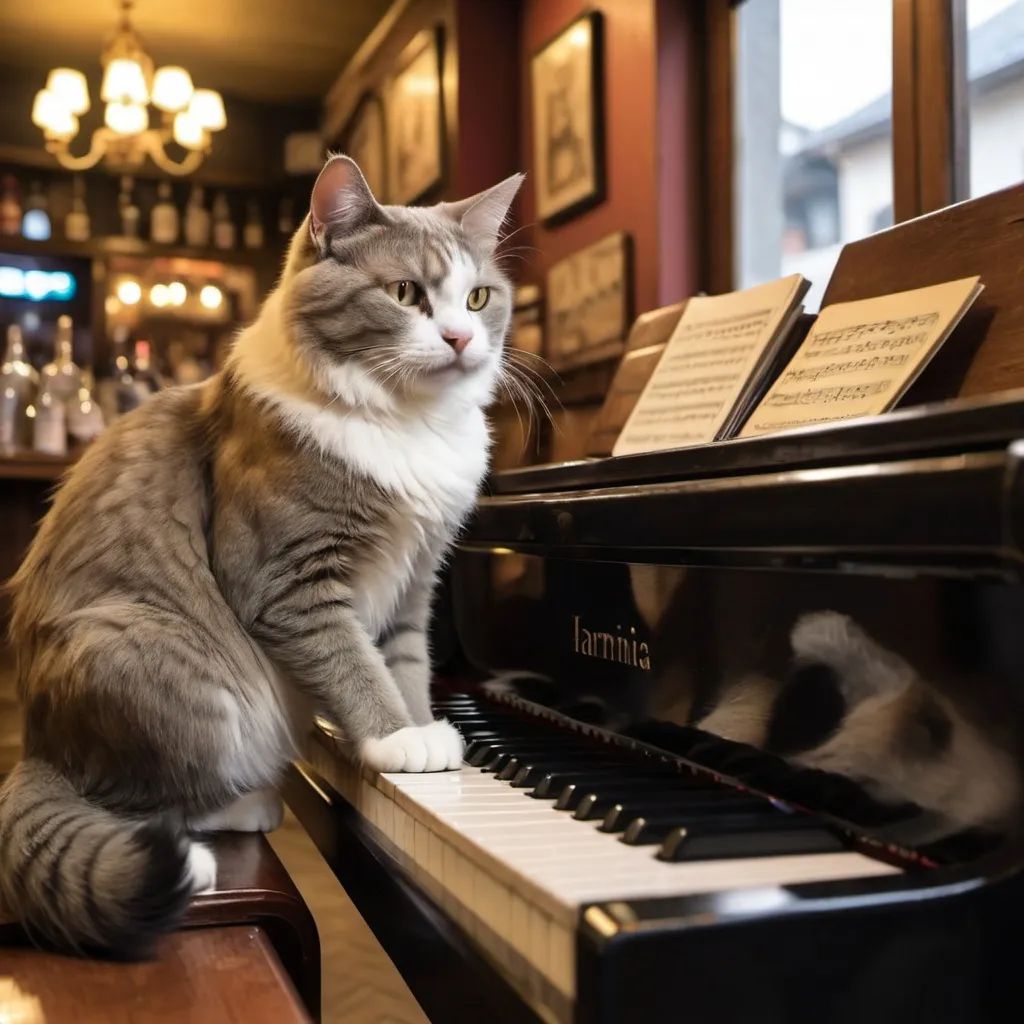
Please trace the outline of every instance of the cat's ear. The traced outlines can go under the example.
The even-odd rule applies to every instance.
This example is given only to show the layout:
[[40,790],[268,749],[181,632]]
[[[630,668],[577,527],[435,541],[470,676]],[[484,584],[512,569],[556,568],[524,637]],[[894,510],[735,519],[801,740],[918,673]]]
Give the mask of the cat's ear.
[[346,234],[369,223],[383,219],[383,211],[374,197],[357,164],[348,156],[338,155],[330,158],[321,171],[313,188],[310,207],[310,229],[317,244],[321,242],[326,227],[339,234]]
[[445,212],[460,224],[467,234],[489,250],[493,250],[500,240],[500,231],[515,197],[525,177],[522,173],[517,173],[487,190],[461,201],[444,204]]

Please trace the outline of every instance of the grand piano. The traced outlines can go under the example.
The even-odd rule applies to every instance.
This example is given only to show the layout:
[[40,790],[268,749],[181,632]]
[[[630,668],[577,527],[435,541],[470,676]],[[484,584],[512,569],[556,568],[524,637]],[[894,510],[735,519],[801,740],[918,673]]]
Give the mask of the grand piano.
[[[1013,1019],[1024,999],[1018,937],[1024,917],[1022,825],[1024,692],[1024,391],[985,394],[973,384],[1020,356],[1022,311],[1006,256],[1024,212],[1024,192],[1013,190],[902,227],[845,252],[825,301],[981,273],[989,287],[948,355],[902,409],[881,417],[685,450],[528,468],[494,475],[451,565],[435,614],[436,710],[460,726],[469,744],[461,771],[422,776],[377,775],[355,767],[336,728],[319,720],[288,780],[286,797],[433,1021],[639,1022],[973,1023]],[[883,244],[908,261],[886,281],[871,255]],[[985,243],[955,246],[955,225]],[[927,389],[956,395],[932,402]]]

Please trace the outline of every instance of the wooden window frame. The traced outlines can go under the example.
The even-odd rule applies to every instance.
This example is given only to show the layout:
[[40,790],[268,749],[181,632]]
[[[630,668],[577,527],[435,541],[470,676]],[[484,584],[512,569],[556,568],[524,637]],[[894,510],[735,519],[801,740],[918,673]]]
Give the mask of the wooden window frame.
[[[892,77],[893,199],[894,222],[904,222],[969,197],[969,124],[966,64],[966,0],[893,0],[893,73]],[[713,295],[735,288],[735,203],[734,130],[736,55],[736,19],[743,0],[707,0],[704,10],[703,194],[705,211],[702,234],[702,288]]]

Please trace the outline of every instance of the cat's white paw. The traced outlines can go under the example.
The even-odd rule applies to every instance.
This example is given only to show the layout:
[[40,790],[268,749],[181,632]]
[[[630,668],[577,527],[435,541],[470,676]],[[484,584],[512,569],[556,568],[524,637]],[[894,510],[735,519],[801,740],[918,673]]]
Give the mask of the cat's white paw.
[[187,866],[191,891],[193,895],[205,892],[211,891],[215,888],[217,875],[217,863],[214,855],[209,848],[199,843],[191,842],[188,853]]
[[405,727],[383,738],[366,740],[360,745],[359,754],[361,761],[378,772],[431,772],[457,769],[461,766],[465,744],[462,735],[448,721],[438,720],[428,725]]
[[281,797],[273,790],[257,790],[243,796],[226,807],[188,822],[191,831],[204,832],[230,831],[237,832],[270,832],[279,827],[283,819],[284,809]]

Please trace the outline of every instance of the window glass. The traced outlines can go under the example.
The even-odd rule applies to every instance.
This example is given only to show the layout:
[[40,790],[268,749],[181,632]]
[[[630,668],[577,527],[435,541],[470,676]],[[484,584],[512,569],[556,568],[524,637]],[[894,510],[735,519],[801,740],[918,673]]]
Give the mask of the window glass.
[[736,282],[742,288],[799,271],[813,283],[805,304],[816,311],[843,244],[892,224],[893,201],[891,119],[892,57],[892,0],[746,0],[738,9],[736,104]]
[[1024,0],[967,0],[967,46],[966,53],[970,122],[970,196],[977,196],[1009,186],[1024,179]]

